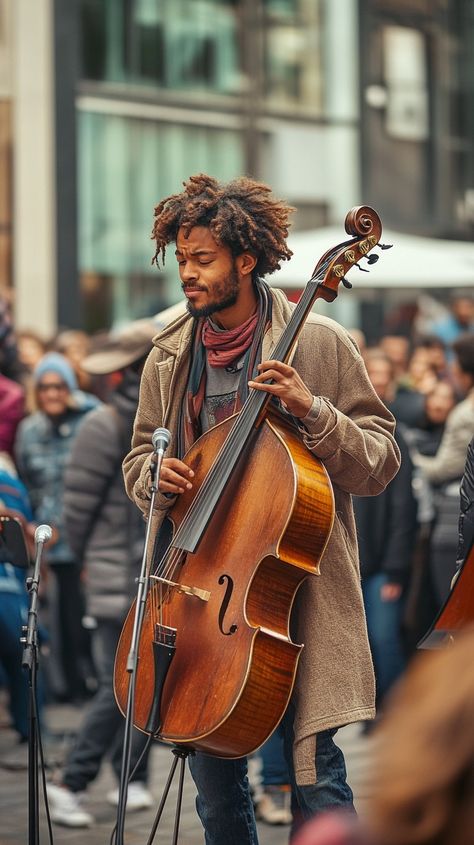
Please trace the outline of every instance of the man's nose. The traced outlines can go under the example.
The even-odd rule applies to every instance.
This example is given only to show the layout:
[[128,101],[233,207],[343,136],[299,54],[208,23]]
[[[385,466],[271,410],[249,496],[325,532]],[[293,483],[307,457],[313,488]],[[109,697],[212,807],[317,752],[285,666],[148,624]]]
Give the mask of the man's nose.
[[181,278],[183,282],[187,282],[196,280],[198,276],[197,269],[195,263],[190,261],[186,261],[180,268],[181,273]]

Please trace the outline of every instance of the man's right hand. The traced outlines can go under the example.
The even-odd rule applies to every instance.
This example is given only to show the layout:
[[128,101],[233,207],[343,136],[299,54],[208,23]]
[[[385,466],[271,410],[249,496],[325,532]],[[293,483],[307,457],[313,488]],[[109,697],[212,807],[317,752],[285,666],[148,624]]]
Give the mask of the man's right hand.
[[163,458],[159,483],[158,488],[161,493],[181,494],[187,489],[192,489],[192,484],[190,480],[194,477],[194,472],[182,461],[176,458]]

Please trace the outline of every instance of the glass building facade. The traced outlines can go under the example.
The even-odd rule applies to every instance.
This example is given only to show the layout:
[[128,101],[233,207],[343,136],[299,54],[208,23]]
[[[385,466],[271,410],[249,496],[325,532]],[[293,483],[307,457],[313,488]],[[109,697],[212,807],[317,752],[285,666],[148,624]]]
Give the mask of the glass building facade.
[[[320,0],[80,0],[80,62],[77,121],[78,250],[85,323],[89,330],[154,312],[176,301],[180,294],[176,270],[172,263],[159,271],[150,266],[154,248],[150,238],[154,207],[162,197],[180,190],[183,180],[195,172],[208,172],[223,181],[245,173],[271,181],[278,191],[273,173],[278,172],[287,130],[295,132],[295,161],[301,160],[301,147],[309,159],[318,146],[307,127],[324,122],[325,101]],[[300,201],[304,223],[325,223],[327,201],[307,189],[307,174],[299,173],[292,193],[282,179],[281,190],[290,201]]]

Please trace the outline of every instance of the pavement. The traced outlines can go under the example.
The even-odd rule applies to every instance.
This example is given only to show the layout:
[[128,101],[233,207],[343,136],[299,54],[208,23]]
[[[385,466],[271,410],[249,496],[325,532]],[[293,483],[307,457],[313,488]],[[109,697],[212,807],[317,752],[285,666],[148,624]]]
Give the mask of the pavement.
[[[17,746],[15,734],[9,726],[4,697],[0,696],[0,845],[25,845],[29,843],[28,824],[28,745]],[[95,823],[90,829],[71,829],[57,825],[52,826],[53,845],[108,845],[116,819],[116,811],[106,800],[106,793],[116,785],[109,765],[104,763],[98,778],[88,788],[86,808],[95,817]],[[364,803],[367,796],[374,739],[363,735],[360,725],[350,725],[338,732],[337,740],[345,754],[349,780],[354,792],[356,807],[363,816]],[[69,705],[53,705],[46,708],[46,722],[49,734],[44,743],[48,779],[58,772],[83,715],[83,708]],[[195,809],[195,788],[188,771],[186,770],[178,845],[204,845],[203,831]],[[126,812],[125,845],[147,845],[155,818],[156,808],[137,812]],[[159,803],[174,756],[168,747],[157,744],[152,749],[150,760],[151,771],[150,788]],[[172,845],[178,778],[177,771],[153,844]],[[289,826],[275,826],[259,822],[258,827],[260,845],[288,845]],[[46,819],[41,784],[39,845],[51,844]]]

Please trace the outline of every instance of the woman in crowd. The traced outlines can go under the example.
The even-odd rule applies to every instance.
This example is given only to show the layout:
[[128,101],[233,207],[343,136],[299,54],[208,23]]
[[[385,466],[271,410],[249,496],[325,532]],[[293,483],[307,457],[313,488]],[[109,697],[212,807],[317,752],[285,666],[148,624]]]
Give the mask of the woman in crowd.
[[82,625],[84,606],[80,575],[80,564],[76,559],[65,538],[63,522],[63,473],[77,430],[84,416],[97,402],[94,397],[76,393],[77,383],[71,366],[64,357],[56,353],[48,353],[39,363],[33,373],[37,411],[22,421],[17,431],[15,454],[18,470],[29,492],[35,522],[49,524],[54,530],[54,540],[46,546],[45,555],[50,569],[54,574],[57,586],[57,597],[60,661],[65,689],[57,693],[59,697],[72,700],[83,697],[87,692],[86,681],[89,659],[88,637]]

